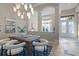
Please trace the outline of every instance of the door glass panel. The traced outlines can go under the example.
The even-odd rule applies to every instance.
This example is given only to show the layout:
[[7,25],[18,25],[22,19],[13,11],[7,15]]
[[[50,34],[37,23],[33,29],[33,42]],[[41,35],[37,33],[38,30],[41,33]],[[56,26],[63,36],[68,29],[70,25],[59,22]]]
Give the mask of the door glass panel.
[[62,30],[61,28],[62,32],[62,33],[66,33],[66,22],[62,22],[61,24]]
[[73,21],[69,21],[68,24],[68,33],[72,34],[73,32],[74,34],[74,25]]

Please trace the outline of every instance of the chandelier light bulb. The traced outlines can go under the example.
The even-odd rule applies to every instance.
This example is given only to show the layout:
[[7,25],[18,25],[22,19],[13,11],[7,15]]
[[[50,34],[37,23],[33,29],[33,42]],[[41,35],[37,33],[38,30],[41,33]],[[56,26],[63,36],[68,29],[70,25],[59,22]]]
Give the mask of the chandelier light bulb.
[[32,11],[32,14],[34,14],[34,11]]
[[21,19],[25,18],[23,17],[25,16],[21,15]]
[[32,6],[33,5],[29,4],[29,8],[32,8]]
[[19,9],[20,9],[21,5],[20,4],[16,4],[16,8]]
[[24,6],[25,11],[26,9],[26,12],[28,7],[26,3]]
[[16,8],[14,7],[13,6],[13,11],[16,12]]
[[19,11],[17,13],[19,17],[21,14],[21,12]]
[[27,15],[30,20],[31,14],[30,12],[29,12],[27,12]]
[[35,9],[31,8],[31,13],[34,14],[34,10]]

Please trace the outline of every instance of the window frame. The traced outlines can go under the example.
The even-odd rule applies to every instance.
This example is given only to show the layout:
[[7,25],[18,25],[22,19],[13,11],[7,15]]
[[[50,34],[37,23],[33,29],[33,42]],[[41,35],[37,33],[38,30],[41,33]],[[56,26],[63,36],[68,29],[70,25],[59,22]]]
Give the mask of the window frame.
[[[72,22],[74,23],[74,28],[75,26],[75,24],[74,19],[70,20],[66,19],[67,20],[61,20],[61,18],[68,17],[70,16],[75,17],[74,15],[69,15],[65,16],[61,16],[60,21],[60,26],[59,24],[60,28],[60,33],[63,34],[74,34],[75,32],[75,27],[74,29],[74,33],[69,33],[69,24],[67,23]],[[62,33],[61,29],[62,30],[61,24],[62,22],[66,22],[66,33]]]
[[[54,32],[54,28],[52,23],[53,19],[52,21],[52,15],[43,15],[45,16],[40,16],[42,17],[41,24],[41,32],[49,33],[47,32],[51,33]],[[44,21],[50,21],[51,22],[51,26],[50,24],[51,31],[46,32],[44,31],[43,30],[42,21],[46,20]],[[46,19],[43,18],[47,17],[46,18]]]

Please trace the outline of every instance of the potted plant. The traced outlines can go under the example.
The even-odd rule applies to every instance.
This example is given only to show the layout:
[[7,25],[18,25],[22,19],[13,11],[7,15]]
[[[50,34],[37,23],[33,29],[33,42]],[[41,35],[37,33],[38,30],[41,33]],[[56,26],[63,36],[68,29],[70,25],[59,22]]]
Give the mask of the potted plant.
[[19,33],[22,33],[20,34],[25,35],[26,33],[26,29],[25,25],[22,29],[19,25],[17,28]]

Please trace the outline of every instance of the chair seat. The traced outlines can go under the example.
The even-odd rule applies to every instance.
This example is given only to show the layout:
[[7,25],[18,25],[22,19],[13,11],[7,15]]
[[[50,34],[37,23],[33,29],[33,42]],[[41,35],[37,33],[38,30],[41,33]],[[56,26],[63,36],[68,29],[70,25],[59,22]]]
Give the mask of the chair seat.
[[[6,45],[3,45],[3,50],[5,46]],[[2,48],[0,44],[0,50]]]
[[47,47],[45,46],[35,46],[35,50],[40,51],[44,51],[44,47],[46,51]]
[[4,44],[9,41],[11,40],[8,39],[4,39],[0,40],[0,45],[3,44]]
[[[12,49],[11,50],[11,55],[15,55],[18,54],[23,51],[23,48],[21,46],[20,48]],[[8,56],[10,54],[10,50],[8,50],[7,53]]]

